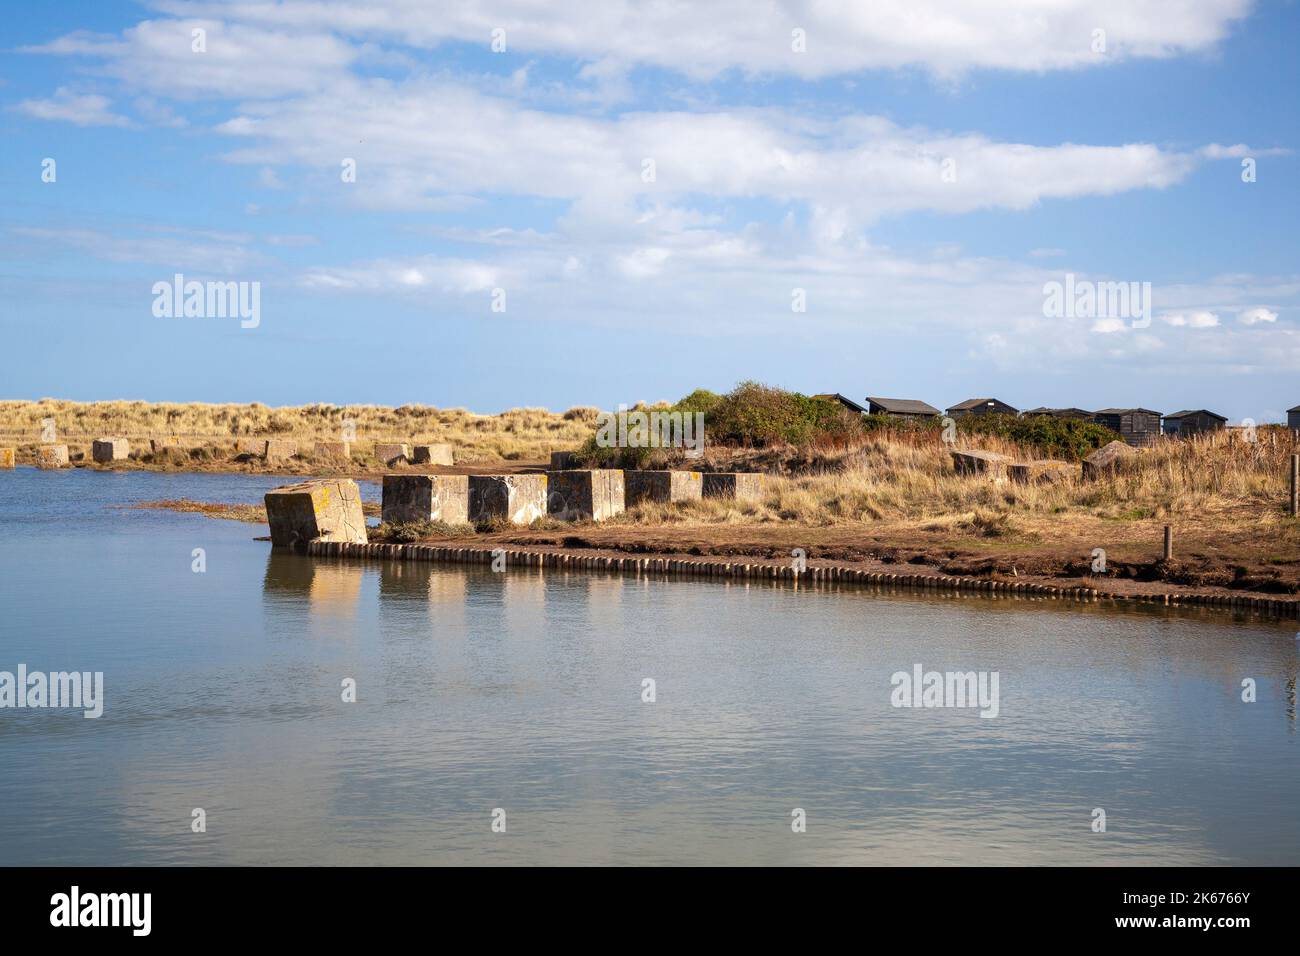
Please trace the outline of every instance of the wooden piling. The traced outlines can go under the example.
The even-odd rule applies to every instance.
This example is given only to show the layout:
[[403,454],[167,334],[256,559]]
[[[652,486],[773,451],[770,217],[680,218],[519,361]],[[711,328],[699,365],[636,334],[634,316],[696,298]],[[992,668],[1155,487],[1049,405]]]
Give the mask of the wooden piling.
[[1167,562],[1172,560],[1173,556],[1173,538],[1172,527],[1167,525],[1164,528],[1163,560]]
[[1300,515],[1300,454],[1292,454],[1290,460],[1290,511],[1293,516]]

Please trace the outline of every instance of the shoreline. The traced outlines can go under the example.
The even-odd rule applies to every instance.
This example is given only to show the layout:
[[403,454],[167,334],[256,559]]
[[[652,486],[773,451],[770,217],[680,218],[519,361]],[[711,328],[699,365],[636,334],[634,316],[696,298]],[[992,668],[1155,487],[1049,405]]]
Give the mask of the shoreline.
[[804,586],[835,585],[963,593],[1026,598],[1046,598],[1081,602],[1196,607],[1255,612],[1279,620],[1300,619],[1300,598],[1279,598],[1257,594],[1209,593],[1203,590],[1141,587],[1115,589],[1110,581],[1105,589],[1079,585],[1064,586],[1033,579],[1011,581],[920,572],[904,573],[873,568],[865,563],[835,564],[809,559],[805,572],[796,572],[790,564],[756,558],[746,562],[707,561],[686,553],[636,557],[604,553],[577,553],[567,549],[534,547],[492,548],[420,544],[317,542],[308,542],[304,554],[309,557],[350,558],[490,565],[499,552],[504,555],[507,569],[546,569],[600,573],[694,577],[751,582],[791,583]]

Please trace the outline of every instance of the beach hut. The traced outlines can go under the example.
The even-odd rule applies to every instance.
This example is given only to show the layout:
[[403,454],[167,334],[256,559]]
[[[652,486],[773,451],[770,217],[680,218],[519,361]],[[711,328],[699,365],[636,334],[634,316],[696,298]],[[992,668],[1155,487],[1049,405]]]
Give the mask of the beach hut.
[[1021,417],[1048,417],[1062,419],[1073,419],[1090,421],[1095,417],[1093,412],[1076,407],[1058,408],[1039,407],[1021,412]]
[[899,399],[879,397],[867,397],[869,412],[874,415],[888,415],[901,418],[920,419],[931,418],[940,414],[939,410],[920,400]]
[[1183,410],[1163,417],[1163,430],[1166,435],[1188,436],[1223,429],[1228,418],[1204,409],[1197,410]]
[[946,414],[951,417],[957,418],[967,415],[1005,414],[1013,416],[1018,415],[1018,410],[1014,407],[995,398],[973,398],[959,403],[947,409]]
[[824,393],[811,396],[816,399],[836,402],[853,412],[865,414],[867,409],[843,395],[839,393]]
[[1119,434],[1126,443],[1135,447],[1148,447],[1154,444],[1161,433],[1161,412],[1142,408],[1109,408],[1096,411],[1093,420]]

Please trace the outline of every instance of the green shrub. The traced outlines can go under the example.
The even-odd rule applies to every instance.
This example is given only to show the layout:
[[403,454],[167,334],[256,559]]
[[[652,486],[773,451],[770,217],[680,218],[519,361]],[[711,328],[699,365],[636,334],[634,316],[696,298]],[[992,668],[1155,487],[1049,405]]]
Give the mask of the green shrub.
[[1120,437],[1108,428],[1086,420],[1037,416],[1024,418],[1008,415],[980,415],[964,417],[958,420],[958,433],[994,435],[1020,444],[1037,446],[1049,457],[1077,460]]

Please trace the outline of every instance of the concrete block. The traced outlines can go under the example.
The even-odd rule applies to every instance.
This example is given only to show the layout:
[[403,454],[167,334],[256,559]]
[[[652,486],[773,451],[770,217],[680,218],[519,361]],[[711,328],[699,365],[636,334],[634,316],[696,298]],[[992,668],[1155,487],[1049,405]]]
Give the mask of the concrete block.
[[950,452],[957,475],[969,477],[981,477],[997,483],[1006,482],[1008,467],[1012,461],[1010,457],[998,453],[980,450],[968,450],[960,451],[954,450]]
[[413,451],[413,462],[417,464],[426,464],[442,466],[452,466],[454,462],[452,445],[444,443],[437,444],[415,445]]
[[646,501],[665,503],[702,499],[703,487],[702,473],[690,471],[627,470],[625,476],[626,506],[631,507]]
[[577,467],[576,456],[574,452],[568,451],[550,452],[550,471],[559,471],[573,469]]
[[382,489],[382,522],[387,523],[410,523],[440,520],[449,523],[463,523],[469,521],[469,477],[462,475],[384,475]]
[[623,471],[611,469],[591,470],[563,470],[548,473],[548,514],[561,520],[603,520],[623,511],[625,507],[625,484]]
[[124,438],[105,438],[92,441],[92,459],[98,463],[110,463],[115,461],[126,460],[129,456],[129,441]]
[[404,461],[410,461],[410,450],[408,445],[404,443],[377,443],[374,447],[374,457],[387,464],[392,464],[400,459]]
[[37,468],[46,469],[63,468],[69,465],[69,452],[67,444],[51,444],[40,446],[37,453]]
[[356,482],[349,479],[320,479],[276,488],[264,495],[273,548],[301,548],[313,540],[367,543],[367,537],[361,499]]
[[512,524],[526,525],[547,514],[548,475],[519,474],[515,475],[469,475],[469,518],[473,522],[502,519]]
[[1084,479],[1094,480],[1109,474],[1116,474],[1142,454],[1138,450],[1122,441],[1112,441],[1086,457],[1082,464],[1082,475]]
[[15,468],[16,449],[11,447],[0,448],[0,470],[9,470]]
[[241,438],[236,443],[237,453],[244,455],[251,455],[262,458],[266,457],[268,444],[267,439],[251,438]]
[[351,457],[351,443],[344,441],[316,441],[314,447],[314,455],[319,458],[326,458],[343,461],[348,461]]
[[181,448],[179,437],[171,436],[162,438],[155,438],[150,440],[150,450],[152,454],[157,454],[169,448]]
[[1016,482],[1025,484],[1064,481],[1076,473],[1075,466],[1065,461],[1044,459],[1012,463],[1008,468],[1009,477]]
[[710,497],[755,500],[761,499],[765,485],[765,476],[760,473],[703,473],[703,496]]
[[268,463],[282,463],[288,461],[297,455],[298,447],[296,442],[284,439],[271,439],[266,441],[265,458]]

